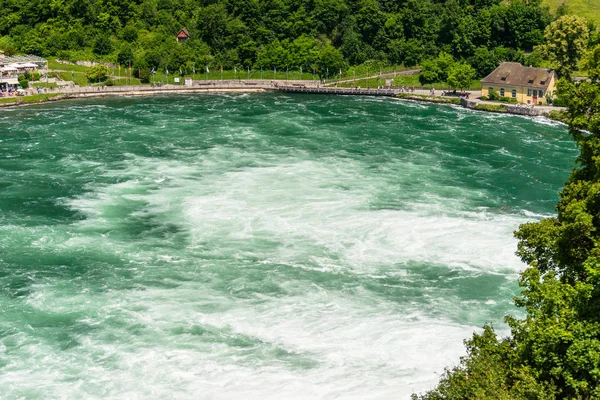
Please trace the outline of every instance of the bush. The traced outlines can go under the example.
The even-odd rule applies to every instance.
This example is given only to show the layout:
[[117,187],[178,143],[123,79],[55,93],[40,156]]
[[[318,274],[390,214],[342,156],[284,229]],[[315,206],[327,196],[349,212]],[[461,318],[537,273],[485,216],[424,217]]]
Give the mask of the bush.
[[567,102],[563,99],[559,98],[554,98],[552,103],[554,106],[561,107],[565,107],[567,106]]
[[485,101],[489,100],[490,99],[486,96],[482,96],[481,95],[480,100]]
[[499,92],[493,89],[491,90],[490,90],[488,94],[490,102],[491,101],[496,101],[500,100],[500,97]]
[[146,68],[137,68],[139,69],[135,70],[134,75],[135,76],[139,79],[140,79],[141,83],[149,83],[152,78],[152,73],[150,69]]
[[24,75],[19,75],[18,78],[18,82],[20,86],[24,89],[27,89],[28,87],[28,81],[26,76]]
[[88,70],[87,70],[86,74],[87,78],[90,83],[98,83],[103,82],[107,80],[110,73],[110,69],[103,65],[97,65]]
[[506,109],[504,105],[488,104],[478,104],[475,106],[475,110],[483,111],[500,112],[506,112]]
[[513,104],[517,104],[518,102],[516,98],[515,98],[504,96],[505,97],[500,97],[498,101]]

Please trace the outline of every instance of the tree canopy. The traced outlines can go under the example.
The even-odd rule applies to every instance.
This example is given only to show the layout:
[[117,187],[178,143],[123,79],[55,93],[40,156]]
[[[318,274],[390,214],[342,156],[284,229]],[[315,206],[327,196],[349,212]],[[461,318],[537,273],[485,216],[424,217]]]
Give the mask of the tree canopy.
[[545,35],[546,43],[540,47],[549,60],[555,63],[556,69],[560,76],[570,77],[571,72],[576,69],[578,62],[583,55],[588,46],[589,34],[589,30],[588,25],[585,19],[578,17],[569,15],[565,15],[550,24],[545,31]]
[[[62,0],[58,1],[28,0],[0,0],[0,46],[21,52],[72,60],[90,60],[128,63],[133,58],[136,67],[174,70],[192,65],[199,69],[205,66],[278,69],[334,70],[375,60],[385,63],[412,66],[443,52],[458,60],[479,60],[476,70],[479,75],[493,67],[482,61],[483,53],[502,47],[511,51],[492,59],[499,62],[512,52],[527,51],[542,43],[544,29],[552,20],[550,13],[536,0],[399,0],[247,0],[174,1],[139,0],[117,1]],[[183,26],[190,32],[190,39],[181,45],[176,43],[175,36]]]

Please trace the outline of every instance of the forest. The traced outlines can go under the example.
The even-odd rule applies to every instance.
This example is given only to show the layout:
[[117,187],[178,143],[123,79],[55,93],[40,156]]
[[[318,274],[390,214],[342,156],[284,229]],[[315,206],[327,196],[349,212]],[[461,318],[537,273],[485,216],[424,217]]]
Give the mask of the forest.
[[[126,1],[104,0],[0,0],[0,48],[8,54],[19,52],[74,61],[79,60],[104,61],[134,66],[135,71],[158,69],[180,70],[184,73],[206,69],[265,69],[313,71],[322,75],[362,64],[373,65],[372,71],[386,65],[416,66],[443,53],[472,66],[478,77],[487,76],[501,61],[515,61],[538,66],[542,60],[539,53],[532,50],[544,42],[544,30],[556,17],[538,0],[343,0],[163,0],[136,0]],[[174,37],[183,26],[189,31],[190,39],[179,46]]]

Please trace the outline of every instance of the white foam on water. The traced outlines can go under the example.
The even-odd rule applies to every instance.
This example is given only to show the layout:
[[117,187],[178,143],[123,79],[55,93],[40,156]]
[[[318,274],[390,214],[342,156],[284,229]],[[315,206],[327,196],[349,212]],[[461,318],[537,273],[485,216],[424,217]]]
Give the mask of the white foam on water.
[[[522,266],[514,254],[516,244],[510,232],[528,218],[518,215],[456,210],[454,201],[436,195],[400,209],[372,210],[373,193],[379,186],[378,177],[368,174],[359,162],[351,160],[264,159],[254,168],[230,168],[240,157],[213,148],[198,163],[166,162],[130,156],[122,170],[104,170],[104,177],[122,178],[110,185],[90,187],[91,193],[64,202],[88,218],[72,227],[71,237],[54,244],[39,239],[33,246],[63,249],[92,248],[128,259],[134,274],[168,283],[170,279],[160,277],[161,267],[188,278],[171,289],[154,288],[141,280],[134,289],[93,291],[83,285],[79,294],[69,293],[50,278],[37,284],[27,306],[44,315],[86,315],[76,323],[91,327],[82,334],[71,334],[78,345],[65,352],[23,332],[17,352],[0,349],[11,362],[0,378],[0,384],[13,397],[50,398],[59,393],[65,398],[205,398],[209,399],[350,398],[408,398],[410,394],[433,387],[444,367],[453,365],[464,352],[462,342],[478,327],[457,322],[449,304],[458,300],[426,287],[422,289],[423,298],[401,299],[379,295],[358,284],[333,290],[303,279],[278,280],[275,270],[266,270],[265,280],[278,289],[274,292],[247,291],[253,281],[246,281],[243,274],[217,276],[205,271],[224,262],[223,270],[254,267],[247,259],[258,265],[280,265],[326,276],[348,276],[375,282],[390,277],[410,285],[413,272],[404,267],[409,264],[430,264],[468,274],[500,274],[511,278]],[[110,232],[128,217],[148,215],[160,224],[175,224],[188,235],[185,249],[142,249],[134,242],[113,237]],[[482,300],[482,309],[496,304],[495,299]],[[133,203],[129,215],[114,213]],[[477,309],[477,301],[467,300],[469,308]],[[106,233],[89,235],[90,227]],[[198,334],[191,333],[195,327],[203,327]],[[204,261],[194,259],[200,254],[206,256]],[[224,288],[215,288],[215,278]],[[237,337],[246,344],[231,342]],[[206,335],[202,329],[217,330]]]
[[[56,288],[39,287],[37,296],[29,302],[40,312],[52,313],[85,311],[88,317],[85,322],[91,326],[107,326],[107,320],[122,320],[122,324],[94,331],[81,338],[81,344],[70,351],[60,351],[35,341],[22,342],[17,352],[27,352],[29,359],[27,372],[15,365],[0,377],[0,382],[9,396],[27,392],[43,399],[61,393],[64,398],[82,397],[89,398],[227,398],[269,399],[290,398],[405,398],[432,386],[442,368],[455,362],[463,352],[461,340],[478,328],[425,317],[414,310],[404,313],[390,302],[365,302],[360,297],[345,296],[315,288],[306,288],[304,295],[274,298],[256,304],[236,302],[193,282],[174,291],[152,289],[136,293],[131,292],[73,296],[71,304],[64,304]],[[188,332],[196,326],[223,329],[223,338],[206,342],[202,333],[195,335]],[[218,301],[232,306],[227,312],[209,313],[198,311],[198,304]],[[251,344],[241,347],[226,343],[225,335],[241,335],[252,339]]]
[[[417,211],[387,210],[368,210],[369,192],[360,190],[360,184],[347,180],[351,174],[338,173],[330,166],[307,161],[296,164],[229,172],[205,194],[191,194],[185,197],[182,210],[195,242],[206,242],[217,238],[243,240],[258,236],[265,237],[281,243],[273,257],[286,262],[306,258],[319,249],[326,253],[332,252],[338,256],[340,266],[369,273],[382,265],[393,265],[411,261],[442,264],[453,267],[486,271],[505,270],[518,271],[522,266],[514,254],[516,244],[511,232],[526,219],[519,216],[496,214],[463,213],[459,216],[446,216],[441,211],[454,212],[437,207],[437,215],[431,215],[431,210],[424,206]],[[354,190],[343,190],[335,187],[337,181],[340,185],[345,182]],[[324,181],[334,185],[323,186]]]
[[[0,342],[0,360],[9,362],[0,375],[0,386],[9,398],[269,399],[340,398],[356,399],[405,398],[434,386],[444,368],[453,365],[464,352],[463,343],[489,314],[497,324],[502,320],[503,299],[465,298],[420,276],[418,268],[438,269],[448,279],[504,276],[503,289],[510,295],[518,271],[524,267],[514,254],[517,245],[511,233],[520,223],[540,217],[523,211],[501,212],[472,206],[471,199],[485,199],[486,190],[444,186],[448,171],[403,160],[404,168],[372,170],[352,157],[312,157],[297,149],[284,154],[252,154],[217,146],[205,150],[185,149],[177,153],[184,160],[170,161],[127,155],[117,166],[81,165],[70,169],[91,168],[108,184],[89,183],[86,194],[62,203],[86,216],[86,220],[46,233],[30,244],[33,249],[70,253],[75,249],[114,255],[124,261],[124,286],[111,285],[121,272],[107,266],[94,283],[76,276],[62,282],[51,276],[37,279],[25,301],[26,313],[65,321],[62,342],[73,340],[73,347],[65,349],[42,337],[46,326],[34,326]],[[181,238],[182,245],[169,247],[169,237],[139,237],[134,228],[143,220],[157,229],[170,225]],[[392,179],[400,186],[394,207],[378,208],[378,197]],[[253,130],[241,130],[237,140],[257,140]],[[463,307],[482,315],[461,319],[457,309]],[[135,232],[124,238],[118,234],[123,225]],[[406,108],[427,108],[419,103],[402,102]],[[77,164],[75,157],[62,162]],[[391,176],[401,170],[406,176]],[[393,290],[406,284],[407,290]]]

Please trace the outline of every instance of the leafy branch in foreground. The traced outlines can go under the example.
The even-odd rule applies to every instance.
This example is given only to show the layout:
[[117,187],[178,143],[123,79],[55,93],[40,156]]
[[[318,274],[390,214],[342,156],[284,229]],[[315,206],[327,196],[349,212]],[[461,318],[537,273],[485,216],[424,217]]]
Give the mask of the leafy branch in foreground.
[[452,399],[585,399],[600,398],[600,84],[590,82],[574,83],[564,80],[559,83],[559,94],[569,105],[564,117],[569,125],[569,131],[579,148],[578,164],[561,192],[555,217],[521,225],[515,235],[519,240],[517,254],[529,266],[520,276],[521,295],[515,298],[515,304],[527,313],[523,319],[505,318],[511,330],[510,337],[499,339],[491,326],[485,326],[482,334],[476,334],[466,342],[467,353],[454,368],[446,370],[436,388],[421,396],[413,395],[413,399],[431,400]]

